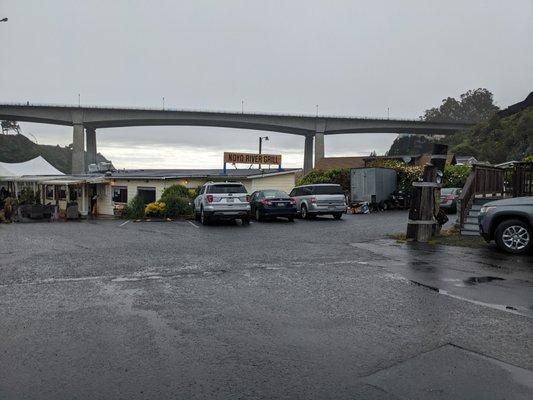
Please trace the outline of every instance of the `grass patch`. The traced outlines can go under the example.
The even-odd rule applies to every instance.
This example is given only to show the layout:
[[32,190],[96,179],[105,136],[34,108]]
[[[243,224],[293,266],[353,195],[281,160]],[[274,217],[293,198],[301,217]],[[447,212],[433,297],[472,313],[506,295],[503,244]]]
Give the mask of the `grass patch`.
[[[459,230],[452,228],[450,229],[442,230],[440,234],[431,238],[428,242],[428,244],[435,245],[441,245],[474,248],[482,248],[487,246],[487,244],[481,236],[461,236]],[[399,243],[405,243],[413,240],[407,238],[405,233],[395,233],[387,236]]]

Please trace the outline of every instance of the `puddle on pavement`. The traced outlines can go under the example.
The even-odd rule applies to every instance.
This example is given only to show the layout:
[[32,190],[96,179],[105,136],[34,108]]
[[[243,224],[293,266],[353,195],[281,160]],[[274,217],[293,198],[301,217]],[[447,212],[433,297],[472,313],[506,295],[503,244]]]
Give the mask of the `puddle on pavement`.
[[501,281],[505,280],[504,278],[489,276],[483,276],[481,277],[471,277],[465,280],[464,283],[468,285],[476,285],[482,283],[488,283],[494,281]]

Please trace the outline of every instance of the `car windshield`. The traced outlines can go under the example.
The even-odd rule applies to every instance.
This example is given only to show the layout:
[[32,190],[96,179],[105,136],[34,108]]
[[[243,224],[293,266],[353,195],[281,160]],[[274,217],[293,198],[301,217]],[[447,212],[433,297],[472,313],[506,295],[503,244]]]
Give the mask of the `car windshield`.
[[322,186],[315,186],[313,192],[315,194],[344,194],[344,193],[342,189],[339,185],[326,185]]
[[267,190],[262,192],[265,198],[284,198],[289,197],[287,193],[282,191],[274,190]]
[[207,193],[228,194],[231,193],[247,193],[247,192],[246,188],[242,185],[236,184],[221,184],[219,185],[214,185],[208,186],[207,191]]
[[456,190],[456,188],[442,188],[441,190],[441,194],[444,195],[455,194]]

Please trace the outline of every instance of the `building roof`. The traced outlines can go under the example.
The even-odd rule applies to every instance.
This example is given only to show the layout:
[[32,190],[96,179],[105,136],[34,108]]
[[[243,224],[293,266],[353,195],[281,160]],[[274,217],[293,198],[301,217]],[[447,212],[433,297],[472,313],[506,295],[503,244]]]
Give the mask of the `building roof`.
[[43,157],[39,156],[35,158],[24,162],[18,163],[10,163],[0,162],[0,177],[15,177],[29,175],[65,175],[60,171],[58,170],[49,163],[43,158]]
[[108,177],[116,179],[170,179],[193,178],[223,178],[225,177],[233,179],[256,178],[291,173],[295,173],[301,170],[295,168],[279,170],[275,169],[266,170],[252,169],[233,169],[227,168],[225,175],[223,169],[139,169],[119,170],[111,173]]
[[456,156],[457,163],[460,164],[465,163],[470,161],[477,162],[477,159],[473,156]]

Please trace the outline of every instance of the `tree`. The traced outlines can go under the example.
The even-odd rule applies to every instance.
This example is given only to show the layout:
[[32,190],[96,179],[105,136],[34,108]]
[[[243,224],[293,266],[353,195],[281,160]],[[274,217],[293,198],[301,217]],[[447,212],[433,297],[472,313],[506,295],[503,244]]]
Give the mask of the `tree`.
[[426,121],[445,122],[449,121],[454,122],[479,122],[486,121],[492,117],[499,109],[493,102],[493,94],[488,90],[484,88],[477,88],[479,89],[470,90],[465,93],[461,94],[459,100],[451,97],[444,99],[439,107],[427,109],[421,119]]

